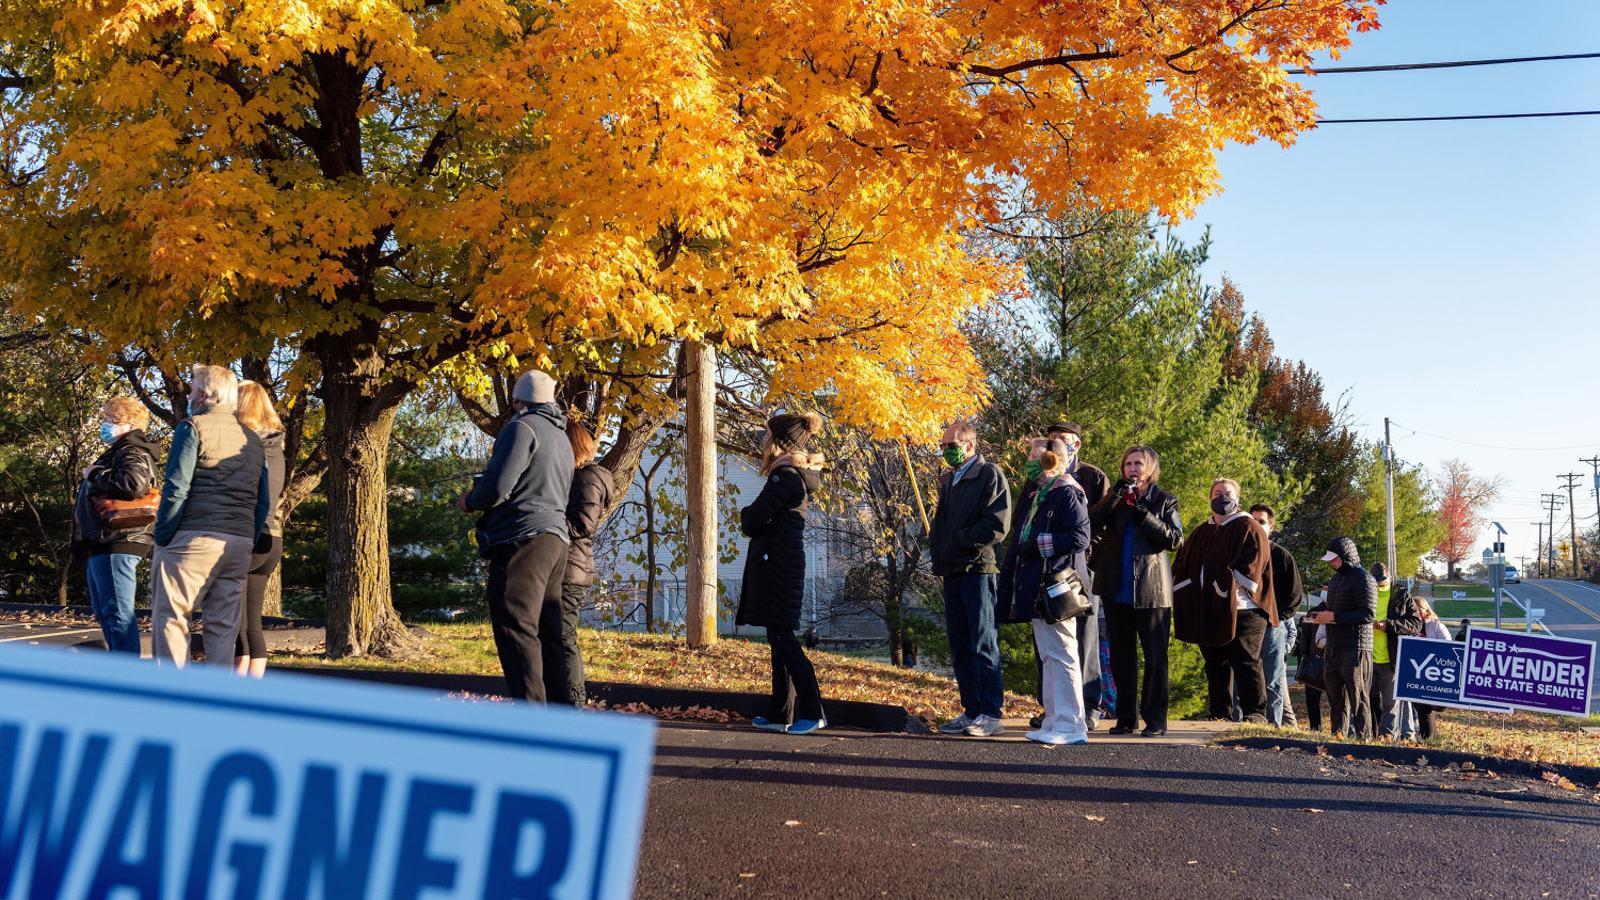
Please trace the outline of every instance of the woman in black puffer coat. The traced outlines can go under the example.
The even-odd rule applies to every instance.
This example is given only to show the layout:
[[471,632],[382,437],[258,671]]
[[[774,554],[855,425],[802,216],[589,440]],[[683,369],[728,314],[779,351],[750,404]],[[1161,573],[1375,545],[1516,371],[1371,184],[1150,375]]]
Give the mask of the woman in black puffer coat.
[[807,499],[820,486],[821,457],[805,453],[802,448],[821,423],[815,412],[802,415],[785,414],[772,417],[767,426],[761,471],[767,480],[756,500],[741,511],[741,531],[750,538],[736,624],[766,627],[772,662],[772,695],[767,715],[752,721],[760,729],[806,735],[826,726],[814,669],[795,633],[800,624],[805,582],[804,524]]
[[[613,500],[615,482],[611,472],[594,462],[598,448],[596,439],[586,427],[575,419],[568,419],[566,433],[573,452],[575,466],[566,512],[570,542],[563,579],[558,628],[554,633],[541,624],[541,634],[550,636],[541,642],[547,702],[583,707],[586,702],[586,684],[578,632],[582,607],[588,593],[596,581],[593,538]],[[552,613],[547,602],[545,613]]]

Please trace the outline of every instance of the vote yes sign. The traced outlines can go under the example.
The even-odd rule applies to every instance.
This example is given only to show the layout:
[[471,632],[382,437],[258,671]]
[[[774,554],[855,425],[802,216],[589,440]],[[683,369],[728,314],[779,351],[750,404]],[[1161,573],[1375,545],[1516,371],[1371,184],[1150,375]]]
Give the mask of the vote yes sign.
[[1436,706],[1509,712],[1510,706],[1461,700],[1460,694],[1465,670],[1465,643],[1408,636],[1402,636],[1399,640],[1395,677],[1397,699]]
[[655,723],[642,717],[537,708],[522,704],[459,702],[433,693],[278,674],[254,683],[211,668],[161,669],[135,659],[12,646],[0,650],[0,897],[499,898],[617,898],[630,896],[650,768]]

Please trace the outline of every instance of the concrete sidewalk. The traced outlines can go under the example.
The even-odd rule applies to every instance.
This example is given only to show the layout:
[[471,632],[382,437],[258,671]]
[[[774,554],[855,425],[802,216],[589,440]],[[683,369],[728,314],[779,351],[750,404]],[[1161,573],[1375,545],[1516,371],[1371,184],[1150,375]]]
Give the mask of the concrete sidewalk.
[[[1167,734],[1157,737],[1144,737],[1137,732],[1130,735],[1113,735],[1108,732],[1115,722],[1102,720],[1097,730],[1089,733],[1090,743],[1152,745],[1184,745],[1195,746],[1209,744],[1215,735],[1234,727],[1236,723],[1216,721],[1169,721]],[[1027,742],[1025,734],[1032,730],[1027,719],[1017,718],[1003,719],[1005,733],[990,740]],[[954,740],[983,740],[964,736],[937,735]]]

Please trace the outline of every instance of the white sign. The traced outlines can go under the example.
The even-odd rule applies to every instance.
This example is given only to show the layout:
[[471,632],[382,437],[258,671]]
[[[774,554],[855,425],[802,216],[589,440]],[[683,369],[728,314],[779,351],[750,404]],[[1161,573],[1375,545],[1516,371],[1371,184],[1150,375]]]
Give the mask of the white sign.
[[1463,599],[1467,597],[1467,592],[1465,591],[1452,590],[1452,599]]
[[179,671],[119,656],[8,646],[0,650],[0,897],[523,898],[618,898],[630,896],[650,771],[655,722],[649,718],[452,700],[431,692],[281,674],[251,682],[205,666]]

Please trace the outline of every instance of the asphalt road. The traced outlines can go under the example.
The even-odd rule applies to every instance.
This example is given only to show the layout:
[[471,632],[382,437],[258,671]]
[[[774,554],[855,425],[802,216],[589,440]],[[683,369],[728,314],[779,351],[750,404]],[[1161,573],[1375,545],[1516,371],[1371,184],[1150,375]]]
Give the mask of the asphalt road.
[[[1507,586],[1507,593],[1523,605],[1544,610],[1544,624],[1554,635],[1600,642],[1600,587],[1582,582],[1559,580],[1535,580]],[[1600,671],[1597,671],[1591,697],[1591,713],[1600,710]]]
[[1111,897],[1600,897],[1600,807],[1591,784],[1575,795],[1530,780],[1470,780],[1436,769],[1399,769],[1297,753],[1247,752],[1221,748],[1097,744],[1070,748],[925,737],[849,735],[807,738],[665,724],[661,730],[637,888],[638,897],[1063,897],[1083,893]]

